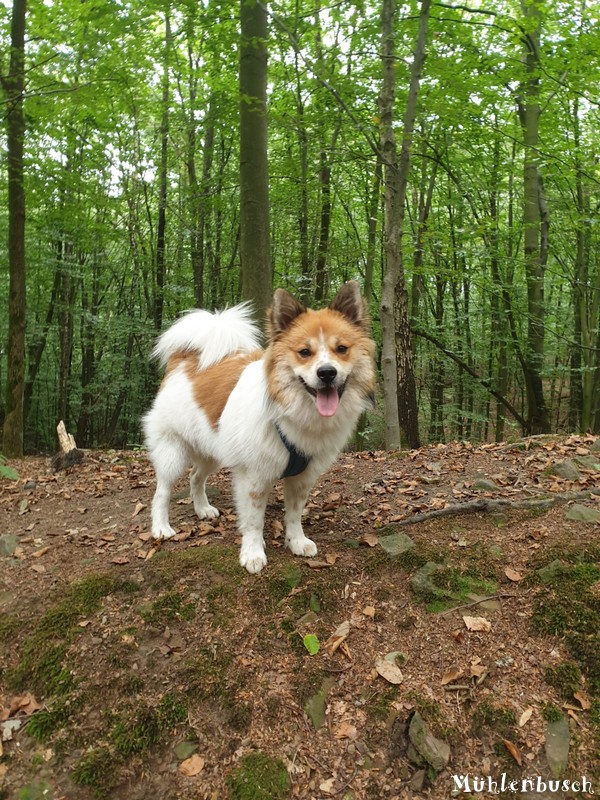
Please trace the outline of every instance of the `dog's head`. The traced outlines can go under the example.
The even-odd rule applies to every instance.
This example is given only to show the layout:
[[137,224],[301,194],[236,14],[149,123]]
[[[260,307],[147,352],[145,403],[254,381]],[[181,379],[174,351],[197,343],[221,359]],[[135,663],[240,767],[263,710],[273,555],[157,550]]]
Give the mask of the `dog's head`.
[[318,311],[307,309],[286,290],[277,288],[268,316],[268,328],[270,340],[268,364],[271,393],[278,402],[288,406],[302,392],[323,418],[336,415],[343,394],[351,388],[363,395],[366,405],[373,401],[374,379],[372,362],[374,346],[369,334],[370,327],[366,306],[355,281],[348,281],[340,290],[329,307]]

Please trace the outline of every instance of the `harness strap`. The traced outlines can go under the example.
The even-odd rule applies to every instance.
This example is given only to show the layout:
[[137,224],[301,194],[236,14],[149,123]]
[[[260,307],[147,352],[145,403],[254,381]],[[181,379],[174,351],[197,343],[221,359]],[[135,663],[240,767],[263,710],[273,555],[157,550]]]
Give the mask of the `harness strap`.
[[286,448],[289,454],[288,463],[285,470],[281,476],[281,478],[293,477],[298,475],[306,469],[310,461],[310,457],[296,448],[294,444],[289,441],[282,431],[277,423],[274,424],[282,442]]

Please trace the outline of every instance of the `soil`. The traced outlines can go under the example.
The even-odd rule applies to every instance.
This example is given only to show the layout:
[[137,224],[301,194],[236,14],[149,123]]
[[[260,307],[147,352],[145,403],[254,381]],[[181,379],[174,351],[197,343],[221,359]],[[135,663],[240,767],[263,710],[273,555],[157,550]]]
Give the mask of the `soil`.
[[[0,479],[0,536],[13,552],[0,557],[0,706],[4,737],[0,767],[0,798],[124,799],[261,798],[460,798],[453,775],[551,777],[546,748],[549,720],[566,718],[570,727],[568,762],[561,778],[591,780],[598,794],[599,703],[598,653],[573,646],[575,621],[562,626],[551,620],[547,602],[567,603],[568,592],[541,580],[537,570],[555,561],[593,577],[571,602],[599,596],[600,524],[567,518],[575,502],[600,511],[599,474],[589,457],[599,446],[591,437],[536,437],[511,445],[448,443],[405,453],[345,453],[312,491],[304,528],[320,552],[311,562],[291,555],[283,546],[281,486],[274,488],[266,519],[267,567],[258,577],[241,570],[229,474],[222,472],[209,479],[211,501],[222,510],[219,520],[197,521],[183,481],[172,504],[172,523],[181,534],[159,547],[149,537],[149,508],[155,478],[143,452],[86,452],[82,463],[54,474],[46,457],[11,461],[19,480]],[[435,768],[415,755],[407,728],[417,710],[432,737],[449,745],[449,763]],[[282,784],[247,788],[239,767],[256,752],[287,773]],[[477,513],[453,513],[404,525],[413,516],[484,498],[507,500],[514,504]],[[416,592],[410,581],[424,563],[441,563],[440,594]],[[390,557],[378,537],[398,531],[408,534],[415,545],[404,556]],[[379,659],[399,650],[400,684],[391,683],[375,669]],[[554,466],[569,459],[578,465],[573,481],[556,475]],[[553,506],[519,507],[519,500],[558,499]],[[483,630],[470,630],[464,616],[488,620]],[[600,612],[591,600],[578,614]],[[543,796],[506,790],[504,797]],[[12,740],[6,723],[16,719]],[[593,630],[576,641],[592,641]],[[562,791],[547,796],[575,797]]]

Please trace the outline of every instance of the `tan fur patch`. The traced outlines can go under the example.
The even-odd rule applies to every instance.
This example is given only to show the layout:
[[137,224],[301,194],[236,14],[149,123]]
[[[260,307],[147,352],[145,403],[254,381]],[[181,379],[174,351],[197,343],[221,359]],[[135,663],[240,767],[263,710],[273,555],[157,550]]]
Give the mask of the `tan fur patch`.
[[234,354],[228,357],[204,370],[198,371],[198,353],[177,353],[168,361],[166,378],[176,368],[183,363],[186,374],[192,385],[194,398],[197,405],[204,411],[213,427],[217,426],[223,410],[232,391],[246,366],[262,357],[264,351],[259,350],[249,353]]

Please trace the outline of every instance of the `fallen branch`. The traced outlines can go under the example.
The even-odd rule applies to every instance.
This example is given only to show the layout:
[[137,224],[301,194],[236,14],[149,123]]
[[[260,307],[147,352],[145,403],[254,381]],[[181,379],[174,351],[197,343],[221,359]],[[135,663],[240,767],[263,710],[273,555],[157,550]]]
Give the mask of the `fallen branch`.
[[60,448],[58,452],[53,458],[52,465],[55,472],[65,469],[82,461],[83,457],[83,452],[77,448],[73,435],[67,432],[64,422],[61,420],[57,426],[57,435]]
[[581,499],[588,499],[592,496],[600,496],[600,489],[593,489],[586,491],[561,493],[547,498],[517,500],[482,498],[464,503],[451,505],[440,509],[419,513],[405,519],[398,521],[392,524],[399,526],[415,524],[428,520],[448,516],[475,513],[488,513],[507,510],[545,510],[559,504]]
[[513,598],[517,596],[513,593],[500,593],[488,596],[487,596],[463,605],[455,606],[439,613],[439,616],[444,616],[456,611],[472,607],[488,601],[509,597],[507,598]]

